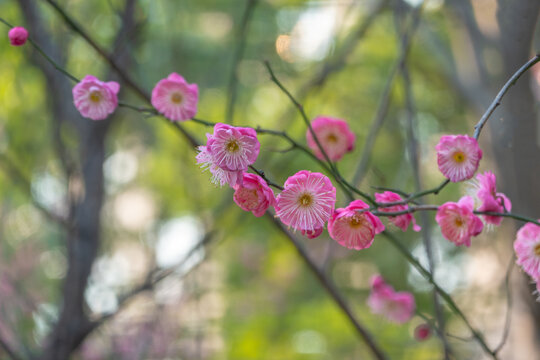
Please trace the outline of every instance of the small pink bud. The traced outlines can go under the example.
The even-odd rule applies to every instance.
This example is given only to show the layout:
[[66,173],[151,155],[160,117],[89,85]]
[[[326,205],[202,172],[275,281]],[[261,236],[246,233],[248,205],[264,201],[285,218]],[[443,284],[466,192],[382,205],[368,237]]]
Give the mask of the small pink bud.
[[9,31],[8,35],[9,39],[11,45],[16,46],[21,46],[25,44],[27,40],[28,36],[28,31],[23,27],[14,27]]
[[416,340],[421,341],[427,340],[431,335],[431,329],[429,325],[427,324],[420,324],[415,328],[414,332],[414,336]]
[[323,230],[323,227],[312,230],[301,230],[301,233],[305,236],[310,239],[312,239],[316,238],[322,234]]

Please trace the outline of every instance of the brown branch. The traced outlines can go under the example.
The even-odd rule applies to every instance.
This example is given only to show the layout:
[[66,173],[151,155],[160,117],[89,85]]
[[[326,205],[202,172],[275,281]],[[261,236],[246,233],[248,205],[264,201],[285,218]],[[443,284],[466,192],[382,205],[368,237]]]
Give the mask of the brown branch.
[[533,66],[540,61],[540,54],[537,54],[532,58],[513,74],[510,78],[501,89],[482,117],[479,122],[475,126],[474,137],[477,141],[484,126],[489,119],[492,114],[495,110],[501,103],[504,96],[507,92],[517,81],[523,74]]
[[[100,47],[94,39],[90,37],[76,21],[57,3],[53,0],[44,0],[49,3],[53,8],[71,28],[74,31],[80,35],[116,72],[127,86],[134,90],[138,95],[149,103],[151,103],[151,99],[149,94],[133,80],[123,68],[107,51]],[[169,123],[186,138],[193,147],[197,147],[200,143],[182,126],[176,122],[171,122],[163,117],[162,119]]]
[[272,222],[289,240],[293,245],[304,262],[328,294],[335,302],[351,324],[352,324],[358,334],[368,347],[375,358],[380,360],[387,358],[375,341],[372,334],[361,324],[354,314],[343,295],[339,291],[332,281],[312,260],[300,242],[279,220],[274,217],[271,213],[267,212],[266,215]]
[[276,77],[268,61],[265,61],[265,65],[267,69],[271,79],[278,87],[289,99],[298,110],[304,122],[312,136],[318,148],[321,152],[329,169],[331,174],[338,183],[338,185],[351,201],[353,199],[352,192],[354,192],[365,198],[369,202],[373,204],[375,203],[372,197],[349,184],[340,173],[335,165],[330,159],[321,144],[311,125],[311,123],[303,107],[283,84]]
[[411,264],[436,290],[438,293],[456,315],[460,318],[471,332],[473,337],[480,345],[485,352],[493,359],[497,359],[497,354],[492,350],[490,348],[485,341],[481,333],[473,327],[466,315],[462,312],[453,299],[446,291],[439,286],[429,271],[423,267],[421,263],[412,255],[398,238],[393,234],[385,230],[381,234],[385,236],[390,242]]
[[[405,97],[407,121],[407,133],[408,151],[411,164],[414,181],[414,190],[417,192],[421,191],[422,187],[421,172],[418,157],[418,142],[415,134],[416,130],[416,114],[413,93],[407,63],[404,63],[401,68],[401,72]],[[433,253],[432,242],[432,230],[431,223],[428,218],[427,213],[423,212],[420,216],[420,222],[422,229],[421,233],[427,259],[428,259],[429,270],[433,275],[436,270],[436,264]],[[444,359],[449,360],[452,352],[451,348],[445,336],[445,324],[443,310],[441,307],[437,291],[434,288],[432,294],[435,317],[437,321],[438,335],[443,345]],[[422,199],[418,203],[422,205]]]
[[136,84],[134,80],[125,72],[123,68],[113,57],[109,55],[107,51],[100,47],[95,40],[92,39],[72,17],[68,15],[62,7],[54,0],[44,0],[49,3],[53,8],[62,18],[66,24],[67,24],[87,42],[100,56],[104,58],[115,71],[129,87],[133,89],[136,93],[144,99],[150,99],[149,94]]

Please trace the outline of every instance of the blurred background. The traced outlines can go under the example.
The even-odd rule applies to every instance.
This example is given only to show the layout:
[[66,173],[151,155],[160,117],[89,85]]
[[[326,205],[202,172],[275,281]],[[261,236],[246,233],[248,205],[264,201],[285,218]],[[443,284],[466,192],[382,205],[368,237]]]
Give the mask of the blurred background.
[[[21,358],[66,359],[371,359],[369,350],[284,236],[267,217],[257,218],[235,206],[230,188],[217,188],[197,165],[192,145],[164,120],[122,107],[105,121],[96,122],[80,117],[72,103],[72,82],[46,62],[32,46],[11,47],[7,40],[8,27],[1,26],[0,60],[0,339]],[[369,154],[370,163],[359,179],[359,188],[373,194],[375,185],[415,192],[407,134],[407,90],[410,86],[422,187],[436,187],[443,179],[437,168],[434,147],[442,134],[472,134],[474,125],[507,79],[539,49],[538,0],[319,0],[180,0],[58,0],[59,4],[146,92],[173,71],[200,87],[198,119],[282,130],[305,145],[305,126],[293,105],[270,79],[262,61],[269,60],[277,76],[304,106],[309,118],[324,115],[346,119],[357,136],[356,148],[337,165],[346,179],[352,179],[362,158]],[[437,268],[435,279],[454,299],[494,349],[509,330],[499,357],[505,359],[538,359],[540,312],[527,278],[513,265],[512,243],[520,223],[506,218],[502,225],[473,239],[471,248],[458,248],[444,239],[437,226],[432,226],[431,237]],[[413,336],[414,327],[425,321],[417,316],[404,325],[395,325],[370,312],[366,304],[371,276],[380,272],[397,291],[413,291],[419,311],[433,318],[432,287],[385,238],[377,236],[371,248],[357,252],[336,246],[326,233],[312,241],[297,234],[313,260],[323,268],[391,359],[443,359],[441,341],[435,336],[419,343]],[[514,212],[537,219],[540,213],[540,193],[534,190],[540,181],[540,128],[536,112],[540,91],[540,67],[525,74],[508,94],[482,133],[480,144],[485,153],[479,171],[494,171],[499,179],[498,188],[511,198]],[[32,39],[56,62],[80,79],[88,74],[121,82],[120,100],[139,106],[149,106],[82,37],[70,29],[48,1],[0,0],[0,17],[14,25],[26,26]],[[261,153],[255,165],[279,185],[298,170],[323,171],[317,163],[279,138],[260,135]],[[488,359],[461,320],[443,306],[449,342],[457,359]],[[390,229],[424,266],[429,266],[420,233]],[[430,205],[457,200],[468,191],[469,184],[449,184],[440,195],[425,198]],[[183,126],[201,143],[212,129],[187,121]],[[338,190],[338,207],[347,206],[345,195]],[[0,347],[1,359],[11,356]],[[434,225],[434,212],[426,218]],[[377,118],[381,126],[371,128]]]

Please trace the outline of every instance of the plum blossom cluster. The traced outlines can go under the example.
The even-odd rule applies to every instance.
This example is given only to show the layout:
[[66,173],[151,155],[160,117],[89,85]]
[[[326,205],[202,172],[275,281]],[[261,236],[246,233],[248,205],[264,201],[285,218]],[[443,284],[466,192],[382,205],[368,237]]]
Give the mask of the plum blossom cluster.
[[396,292],[393,287],[386,283],[381,275],[375,275],[371,280],[371,291],[367,301],[368,305],[373,313],[385,316],[389,321],[402,324],[410,320],[414,314],[416,307],[414,297],[410,292]]
[[[152,106],[161,114],[172,121],[185,121],[194,117],[197,111],[198,97],[198,85],[187,83],[183,77],[176,73],[171,73],[168,77],[159,81],[153,89],[151,100]],[[94,120],[104,120],[118,108],[118,99],[117,95],[120,89],[120,85],[114,81],[104,82],[91,75],[86,75],[73,89],[73,99],[75,106],[82,116]],[[14,35],[14,41],[18,40]]]
[[[440,227],[444,237],[458,246],[462,245],[470,246],[471,237],[476,236],[482,232],[485,223],[489,225],[500,225],[503,217],[494,215],[483,215],[483,221],[475,213],[475,200],[470,196],[464,196],[457,202],[447,202],[439,207],[435,218]],[[464,135],[444,135],[436,146],[438,167],[442,174],[452,182],[460,182],[472,178],[476,172],[483,154],[475,138]],[[496,191],[496,176],[490,172],[477,175],[474,187],[476,188],[475,197],[480,204],[476,212],[484,212],[503,213],[511,210],[511,202],[505,195]]]
[[[463,197],[457,202],[447,202],[439,207],[435,218],[440,227],[444,237],[458,246],[462,245],[471,246],[471,238],[481,233],[484,228],[484,223],[490,225],[500,225],[502,218],[501,216],[487,215],[482,215],[483,220],[474,213],[475,201],[472,196],[467,195]],[[496,192],[496,178],[494,174],[490,172],[476,175],[475,190],[474,196],[480,204],[476,211],[479,212],[487,212],[502,213],[510,211],[512,206],[510,201],[504,194]]]

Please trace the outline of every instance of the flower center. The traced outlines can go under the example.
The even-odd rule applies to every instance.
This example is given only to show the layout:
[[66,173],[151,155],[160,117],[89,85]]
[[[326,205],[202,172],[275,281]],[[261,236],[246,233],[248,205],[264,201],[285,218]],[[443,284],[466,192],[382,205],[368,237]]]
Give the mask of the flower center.
[[459,227],[463,226],[464,222],[462,218],[461,217],[457,217],[455,220],[455,224],[458,228]]
[[363,216],[359,214],[355,214],[350,218],[349,223],[352,228],[357,228],[363,226],[364,222],[364,218]]
[[91,91],[89,97],[90,101],[96,103],[100,102],[101,98],[101,93],[97,90],[93,90],[95,91]]
[[182,102],[183,98],[183,97],[180,93],[176,92],[171,95],[171,102],[175,104],[180,104]]
[[337,137],[335,134],[331,133],[326,137],[327,142],[332,143],[337,143],[338,138]]
[[534,247],[534,251],[535,255],[540,256],[540,243],[538,244]]
[[313,202],[313,198],[311,194],[305,193],[299,197],[297,201],[299,205],[305,207],[309,207]]
[[466,158],[466,155],[461,151],[457,151],[452,155],[455,162],[460,163],[464,162]]
[[239,151],[240,149],[240,147],[237,141],[238,140],[232,139],[227,143],[225,147],[227,152],[231,153],[235,153]]

